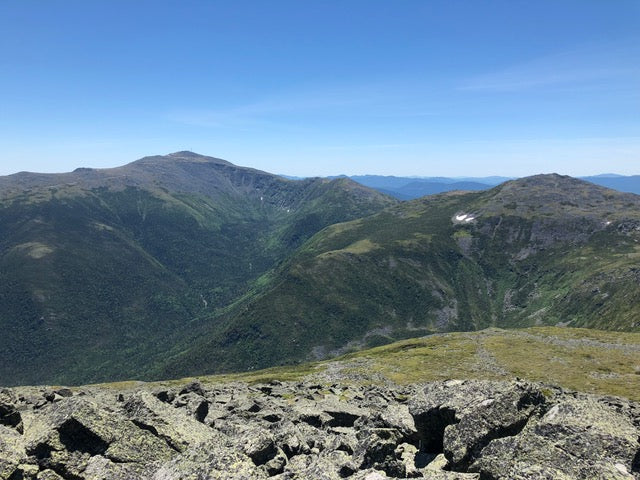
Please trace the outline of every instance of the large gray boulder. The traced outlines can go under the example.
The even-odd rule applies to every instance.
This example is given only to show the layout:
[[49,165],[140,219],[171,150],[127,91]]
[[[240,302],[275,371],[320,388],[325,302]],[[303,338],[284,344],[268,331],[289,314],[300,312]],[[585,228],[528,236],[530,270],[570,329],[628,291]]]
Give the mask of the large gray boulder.
[[140,391],[128,398],[123,405],[124,412],[128,419],[140,429],[150,432],[155,436],[163,441],[174,450],[178,452],[184,452],[188,447],[208,442],[223,442],[227,440],[219,432],[205,425],[192,416],[187,408],[178,408],[163,402],[147,391]]
[[638,429],[639,412],[637,406],[619,399],[608,399],[585,395],[561,395],[541,419],[529,423],[519,435],[500,438],[490,442],[469,469],[481,473],[483,478],[492,479],[587,478],[592,479],[631,480],[640,476],[640,433]]
[[20,474],[21,470],[20,466],[27,462],[27,456],[23,439],[19,432],[13,429],[0,425],[0,479],[16,477]]
[[215,443],[205,443],[185,450],[182,454],[177,456],[171,461],[165,463],[154,471],[151,475],[143,478],[149,478],[153,480],[225,480],[229,479],[246,480],[258,480],[269,477],[262,470],[256,467],[246,455]]
[[175,452],[167,443],[150,432],[139,428],[120,413],[89,401],[84,398],[67,398],[61,401],[47,405],[37,410],[25,424],[24,438],[27,452],[43,470],[49,469],[64,477],[99,478],[109,472],[109,478],[125,478],[132,475],[144,475],[149,465],[171,459]]
[[22,418],[16,407],[17,399],[14,392],[9,389],[0,389],[0,425],[2,425],[14,428],[21,433],[23,428],[22,423]]
[[520,383],[513,383],[499,391],[494,391],[480,402],[475,404],[473,409],[458,413],[459,421],[450,425],[445,428],[443,440],[443,450],[451,468],[460,471],[466,471],[492,439],[516,436],[527,424],[531,417],[544,413],[546,407],[544,395],[537,389],[531,385]]

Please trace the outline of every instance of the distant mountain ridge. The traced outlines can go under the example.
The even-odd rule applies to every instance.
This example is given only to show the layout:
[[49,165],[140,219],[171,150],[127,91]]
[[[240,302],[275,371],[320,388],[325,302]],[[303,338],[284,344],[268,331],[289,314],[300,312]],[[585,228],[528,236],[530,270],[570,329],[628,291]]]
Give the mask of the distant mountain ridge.
[[[513,177],[501,177],[497,176],[481,177],[404,177],[369,175],[356,175],[348,177],[357,182],[401,200],[408,200],[434,194],[457,190],[476,191],[488,189],[506,181],[513,180]],[[578,177],[581,179],[602,186],[623,192],[640,194],[640,175],[626,176],[616,174],[606,173],[592,176]]]
[[640,231],[640,197],[611,190],[567,176],[543,175],[514,180],[478,192],[447,192],[402,202],[345,178],[291,180],[188,151],[146,158],[112,169],[80,169],[64,174],[17,174],[0,178],[0,328],[4,335],[0,351],[0,384],[51,383],[81,383],[128,378],[152,379],[257,368],[323,358],[343,352],[434,332],[537,325],[565,325],[629,331],[639,331],[637,290]]

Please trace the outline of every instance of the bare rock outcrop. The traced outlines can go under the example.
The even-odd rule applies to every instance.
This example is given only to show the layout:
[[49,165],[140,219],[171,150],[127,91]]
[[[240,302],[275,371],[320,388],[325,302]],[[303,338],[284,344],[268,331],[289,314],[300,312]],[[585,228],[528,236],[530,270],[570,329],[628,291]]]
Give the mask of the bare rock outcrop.
[[159,387],[153,384],[118,390],[95,386],[56,390],[40,387],[5,389],[0,392],[0,480],[58,480],[139,479],[162,480],[212,479],[272,479],[283,480],[323,479],[382,480],[392,478],[426,478],[438,480],[559,479],[640,479],[640,406],[623,399],[582,394],[520,381],[502,382],[452,380],[412,386],[373,386],[274,382],[259,385],[194,383],[181,387]]

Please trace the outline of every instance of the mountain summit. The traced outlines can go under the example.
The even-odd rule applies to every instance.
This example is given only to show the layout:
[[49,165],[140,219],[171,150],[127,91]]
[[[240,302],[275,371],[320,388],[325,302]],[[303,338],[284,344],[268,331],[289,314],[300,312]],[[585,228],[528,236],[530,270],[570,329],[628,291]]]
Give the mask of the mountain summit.
[[640,230],[640,198],[553,173],[511,181],[484,192],[452,192],[401,203],[345,178],[292,180],[189,152],[179,152],[164,156],[147,157],[114,169],[80,169],[66,174],[18,174],[0,179],[0,327],[5,334],[0,355],[0,384],[82,383],[121,378],[161,378],[255,368],[321,358],[398,339],[444,331],[480,329],[491,326],[565,325],[639,331],[637,295]]
[[306,179],[298,182],[187,151],[164,156],[146,157],[122,167],[107,169],[82,169],[62,174],[22,173],[0,178],[0,328],[5,334],[1,351],[0,384],[19,384],[52,381],[71,383],[141,375],[142,367],[190,333],[195,326],[216,315],[249,291],[262,275],[289,256],[305,240],[328,225],[372,214],[397,201],[348,180]]

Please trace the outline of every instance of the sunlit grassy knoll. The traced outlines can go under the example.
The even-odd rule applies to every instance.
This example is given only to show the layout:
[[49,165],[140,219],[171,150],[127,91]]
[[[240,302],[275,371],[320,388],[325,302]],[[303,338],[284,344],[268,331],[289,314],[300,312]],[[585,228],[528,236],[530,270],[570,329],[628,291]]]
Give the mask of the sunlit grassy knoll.
[[371,361],[366,368],[382,375],[397,383],[404,384],[417,382],[432,381],[450,378],[473,378],[477,373],[474,368],[476,349],[475,343],[464,334],[454,333],[455,334],[438,335],[402,341],[346,356],[345,360],[352,358],[363,358]]
[[620,332],[582,328],[568,328],[546,327],[533,327],[525,330],[532,334],[544,335],[556,338],[577,339],[589,339],[601,342],[612,343],[640,346],[640,333],[636,332]]
[[[541,381],[560,385],[566,388],[593,393],[618,395],[640,401],[640,351],[637,347],[640,343],[620,341],[630,334],[618,334],[618,338],[611,332],[601,332],[606,334],[599,338],[599,331],[593,331],[582,338],[573,331],[567,336],[562,328],[556,335],[548,333],[544,336],[521,336],[528,331],[509,332],[505,335],[488,337],[485,343],[487,348],[504,368],[513,375],[535,381]],[[576,340],[586,339],[600,343],[589,344],[573,343],[567,339]],[[634,348],[624,348],[625,343],[629,346]]]
[[454,378],[506,379],[518,377],[528,380],[556,384],[569,389],[593,393],[617,395],[640,401],[640,334],[634,334],[584,329],[576,329],[552,327],[512,330],[491,329],[472,333],[453,333],[403,341],[342,357],[339,361],[347,362],[351,359],[366,359],[370,361],[361,370],[380,374],[397,383],[412,383]]
[[[301,381],[306,379],[319,378],[317,374],[335,375],[335,381],[345,382],[376,383],[382,378],[400,384],[418,383],[448,379],[479,379],[502,380],[517,378],[558,385],[568,389],[592,393],[614,395],[640,401],[640,334],[555,327],[536,327],[510,330],[490,329],[477,332],[457,332],[410,339],[346,355],[333,360],[247,372],[196,377],[198,381],[207,384],[236,382],[263,383],[273,380],[286,381]],[[147,383],[157,387],[178,387],[194,381],[194,377]],[[98,385],[119,390],[137,388],[142,382],[132,381]]]
[[319,255],[320,258],[330,257],[331,255],[344,253],[353,254],[362,254],[370,251],[378,247],[377,245],[368,239],[363,239],[349,245],[345,248],[337,250],[333,250],[325,252]]
[[[96,384],[91,387],[107,388],[119,391],[137,389],[143,384],[152,388],[171,387],[179,387],[195,381],[210,385],[234,382],[245,382],[250,384],[261,383],[267,383],[273,380],[282,381],[297,381],[302,380],[309,375],[315,373],[324,369],[324,365],[320,363],[309,363],[301,365],[276,367],[262,370],[236,373],[200,376],[196,377],[186,377],[175,379],[150,382],[142,382],[134,380]],[[84,387],[75,387],[80,389]]]
[[208,376],[201,379],[204,383],[234,382],[238,381],[252,384],[257,383],[266,383],[273,380],[282,381],[298,381],[302,380],[309,375],[315,373],[324,369],[326,367],[321,363],[307,363],[302,365],[286,366],[277,367],[255,371]]

